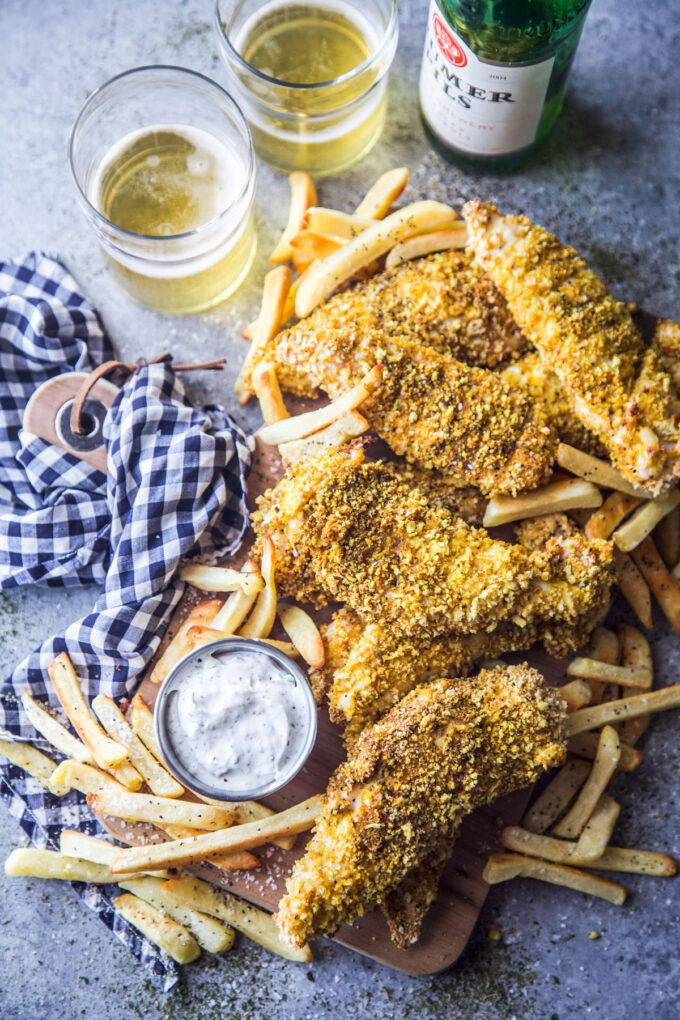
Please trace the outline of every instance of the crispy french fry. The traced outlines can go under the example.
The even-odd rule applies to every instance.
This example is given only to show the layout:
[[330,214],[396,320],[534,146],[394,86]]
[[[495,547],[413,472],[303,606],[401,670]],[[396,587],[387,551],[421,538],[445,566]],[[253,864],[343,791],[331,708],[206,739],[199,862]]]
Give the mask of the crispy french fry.
[[72,758],[90,764],[96,763],[94,757],[88,747],[75,737],[50,714],[40,703],[33,699],[28,690],[25,690],[21,698],[23,707],[29,720],[35,729],[58,750]]
[[255,848],[282,836],[297,834],[311,827],[321,808],[323,797],[317,795],[294,807],[268,818],[236,826],[232,829],[157,845],[134,847],[120,851],[117,858],[112,864],[112,871],[145,871],[152,868],[186,864],[205,859],[209,860],[217,854]]
[[235,385],[235,391],[242,405],[246,404],[253,391],[251,373],[261,351],[280,329],[285,301],[290,285],[290,271],[287,266],[279,266],[266,274],[264,281],[262,302],[257,322],[257,327]]
[[680,506],[680,492],[676,489],[668,495],[644,502],[613,534],[613,540],[618,548],[624,552],[631,552],[649,535],[663,518]]
[[576,844],[573,856],[580,863],[596,860],[602,856],[608,844],[620,812],[620,805],[612,798],[606,794],[602,794],[598,800],[593,811]]
[[320,454],[329,449],[338,448],[350,439],[367,431],[370,426],[366,419],[357,411],[350,411],[320,431],[303,439],[290,441],[280,445],[279,449],[284,465],[287,467]]
[[680,589],[666,567],[652,539],[648,536],[632,551],[631,555],[635,563],[645,578],[658,602],[661,609],[675,631],[680,634]]
[[109,789],[114,793],[118,792],[125,793],[125,789],[111,776],[95,767],[76,761],[68,759],[59,764],[52,774],[51,781],[56,790],[63,794],[75,789],[84,794],[98,792],[104,789]]
[[178,824],[205,830],[221,830],[238,820],[238,812],[186,801],[181,801],[144,794],[129,793],[125,791],[112,790],[107,787],[96,792],[87,794],[88,805],[96,813],[122,818],[131,821],[149,822],[162,828],[168,824]]
[[583,657],[577,657],[567,665],[567,674],[585,679],[593,679],[609,683],[621,684],[621,686],[641,688],[647,691],[652,685],[652,671],[646,666],[618,666]]
[[483,873],[484,880],[489,884],[495,884],[516,877],[529,877],[566,887],[605,899],[617,905],[623,904],[628,891],[619,884],[562,864],[556,864],[530,857],[524,857],[517,854],[492,854],[488,860]]
[[142,777],[155,795],[172,798],[181,796],[185,790],[172,775],[155,760],[135,733],[116,704],[104,694],[100,694],[93,700],[93,708],[105,729],[128,750],[131,763]]
[[[106,840],[84,834],[78,831],[64,829],[60,834],[60,851],[62,855],[78,858],[108,867],[115,856],[119,848]],[[165,879],[172,877],[172,872],[164,870],[153,873],[155,877]]]
[[[619,642],[616,634],[612,631],[602,627],[597,627],[593,633],[591,641],[592,658],[613,665],[617,664],[619,659]],[[593,679],[588,680],[591,691],[591,703],[598,703],[605,699],[605,692],[608,687],[607,683]]]
[[325,662],[325,651],[322,638],[318,629],[309,615],[299,607],[285,603],[279,603],[278,608],[279,618],[284,629],[295,645],[304,660],[311,666],[316,669],[322,668]]
[[212,629],[220,631],[224,637],[234,634],[249,612],[258,596],[254,594],[246,595],[242,592],[233,592],[225,601],[222,607],[213,620],[211,625]]
[[605,462],[564,443],[559,443],[556,460],[561,467],[599,486],[620,491],[647,500],[649,495],[646,490],[627,481],[616,468]]
[[308,412],[261,428],[257,434],[263,443],[270,445],[280,445],[296,439],[304,438],[323,429],[357,407],[380,387],[382,375],[381,365],[375,365],[358,383],[336,400],[314,411]]
[[270,362],[262,362],[253,370],[252,379],[255,395],[259,402],[262,415],[265,424],[269,424],[289,417],[278,382],[275,365]]
[[675,508],[660,521],[654,532],[654,541],[666,565],[669,569],[675,566],[680,558],[680,508]]
[[[239,813],[240,824],[253,821],[269,818],[275,814],[273,810],[256,801],[246,801],[242,802],[232,802],[231,807]],[[296,834],[289,836],[283,836],[271,839],[271,843],[283,849],[290,850],[294,846],[297,836]],[[196,793],[203,802],[220,807],[223,803]]]
[[591,688],[585,680],[576,680],[565,684],[559,689],[559,693],[566,703],[567,712],[571,712],[585,705],[590,703],[592,696]]
[[266,638],[270,633],[276,618],[276,584],[275,580],[276,562],[276,550],[273,540],[266,533],[263,537],[263,548],[261,572],[266,585],[257,598],[253,611],[239,632],[239,636],[246,638]]
[[270,264],[288,261],[292,256],[291,240],[303,227],[308,208],[316,204],[317,198],[315,186],[310,176],[304,171],[293,171],[288,177],[291,194],[289,215],[287,224],[279,241],[269,257]]
[[187,929],[162,912],[130,893],[125,893],[113,900],[114,908],[132,925],[140,931],[152,942],[161,948],[178,963],[183,964],[191,962],[199,957],[201,951],[198,943]]
[[127,756],[127,750],[107,735],[95,720],[86,703],[77,676],[67,653],[61,653],[49,664],[48,671],[58,697],[70,721],[98,763],[104,768],[112,768],[124,761]]
[[[599,734],[592,732],[580,734],[571,738],[568,743],[568,753],[590,760],[595,760],[599,739]],[[621,755],[618,770],[627,772],[632,771],[641,763],[643,757],[641,752],[628,743],[623,743],[623,734],[620,734],[621,740]]]
[[[239,870],[251,870],[259,868],[261,864],[260,860],[254,855],[247,851],[237,851],[237,852],[220,855],[210,859],[209,863],[214,866],[226,871]],[[184,839],[199,835],[204,835],[206,830],[196,829],[181,825],[165,824],[164,831],[173,839]]]
[[359,270],[386,252],[398,242],[414,235],[453,226],[457,217],[453,209],[441,203],[431,201],[415,202],[389,215],[366,230],[320,263],[299,287],[296,299],[296,314],[301,318],[307,315],[341,285]]
[[52,776],[57,763],[28,743],[0,739],[0,754],[14,764],[21,768],[54,794],[60,796],[64,794],[64,790],[52,785]]
[[525,494],[517,496],[494,496],[487,505],[483,521],[484,526],[488,528],[515,521],[572,509],[578,507],[599,507],[602,502],[602,496],[596,485],[577,479],[564,479],[549,484]]
[[142,785],[143,781],[142,777],[136,769],[129,762],[125,761],[119,765],[109,770],[113,778],[122,786],[130,792],[135,792],[139,790]]
[[[247,594],[259,593],[263,586],[263,581],[258,571],[246,572],[220,566],[211,566],[194,563],[183,563],[179,569],[180,577],[195,587],[212,592],[228,592],[240,590]],[[208,624],[211,619],[194,619],[194,623]],[[212,607],[212,602],[208,604]]]
[[142,742],[159,763],[164,764],[164,760],[159,746],[155,737],[153,717],[153,713],[143,700],[139,694],[135,694],[132,699],[130,709],[130,721],[134,731]]
[[159,684],[163,682],[171,670],[189,650],[186,643],[186,636],[189,629],[195,625],[210,625],[223,604],[219,600],[213,599],[201,603],[191,610],[155,665],[150,675],[150,681]]
[[270,914],[240,900],[228,893],[194,877],[186,877],[164,883],[163,889],[175,902],[189,906],[204,913],[224,921],[244,934],[249,938],[273,952],[289,960],[305,962],[310,962],[312,958],[308,947],[298,950],[292,949],[282,941],[275,922]]
[[140,877],[117,882],[120,887],[133,894],[157,910],[168,915],[173,921],[183,926],[193,935],[200,947],[208,952],[217,953],[226,951],[232,947],[234,940],[234,929],[211,917],[188,906],[177,903],[162,888],[164,880],[150,877]]
[[355,212],[355,216],[378,219],[383,219],[396,199],[400,196],[407,184],[409,173],[408,168],[396,168],[382,174],[365,195]]
[[600,508],[593,513],[585,527],[586,536],[592,539],[599,538],[606,539],[610,536],[625,517],[643,501],[639,498],[619,491],[612,491]]
[[647,628],[651,628],[653,623],[652,616],[651,590],[642,574],[629,555],[614,547],[613,552],[618,575],[618,585],[622,593],[642,624]]
[[348,243],[345,238],[316,233],[306,229],[295,236],[291,241],[293,267],[300,273],[303,273],[316,261],[325,259]]
[[466,247],[468,242],[467,225],[462,222],[454,228],[446,230],[441,230],[419,235],[398,243],[389,251],[385,263],[385,269],[391,269],[407,261],[421,257],[435,252]]
[[[627,624],[620,624],[618,629],[622,650],[622,659],[624,664],[649,670],[650,675],[653,671],[653,662],[649,643],[641,632]],[[650,716],[640,716],[635,719],[628,720],[620,725],[620,738],[632,746],[646,730],[650,721]],[[627,693],[634,694],[643,693],[643,688],[634,688]]]
[[375,219],[363,217],[329,208],[316,206],[311,206],[307,211],[306,226],[309,231],[346,240],[356,237],[375,223]]
[[648,714],[680,707],[680,683],[656,690],[593,706],[584,707],[571,714],[567,720],[567,735],[570,737],[586,731],[593,730],[610,723],[614,723]]
[[83,859],[67,856],[55,851],[30,847],[12,850],[5,863],[5,873],[12,877],[29,877],[98,883],[112,883],[118,880],[111,874],[107,866],[91,862]]
[[584,829],[596,806],[618,766],[620,758],[620,741],[617,731],[610,725],[606,725],[601,733],[597,753],[590,773],[575,802],[565,817],[554,826],[552,831],[555,835],[565,838],[577,838]]
[[563,812],[585,781],[591,770],[590,766],[587,762],[580,760],[570,760],[563,766],[526,812],[522,821],[525,828],[533,833],[544,833]]
[[[661,853],[608,846],[600,858],[588,861],[587,865],[589,869],[616,871],[669,877],[677,873],[677,866],[673,858]],[[573,856],[577,843],[534,834],[515,826],[503,828],[500,838],[502,845],[508,849],[520,853],[559,863],[567,863]]]

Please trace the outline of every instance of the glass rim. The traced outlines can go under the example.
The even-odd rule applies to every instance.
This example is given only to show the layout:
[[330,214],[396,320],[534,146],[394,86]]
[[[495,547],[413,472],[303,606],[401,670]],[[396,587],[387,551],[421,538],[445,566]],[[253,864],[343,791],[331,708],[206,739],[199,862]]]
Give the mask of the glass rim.
[[220,40],[226,47],[229,53],[243,69],[258,79],[269,84],[294,90],[304,91],[328,89],[346,83],[359,76],[375,62],[390,43],[393,36],[395,28],[398,24],[398,13],[397,0],[389,0],[390,6],[390,17],[383,36],[375,51],[369,55],[357,66],[337,77],[316,83],[298,83],[290,82],[270,76],[259,70],[243,58],[230,41],[229,36],[220,16],[220,10],[223,0],[215,0],[214,13],[215,26]]
[[[212,79],[198,71],[176,65],[159,64],[155,65],[142,65],[122,71],[108,79],[91,92],[81,106],[70,130],[67,149],[70,173],[81,201],[97,222],[123,237],[141,241],[170,243],[195,237],[213,228],[246,197],[249,189],[254,189],[254,178],[256,167],[253,143],[247,120],[233,97],[220,85]],[[222,99],[226,99],[244,133],[244,142],[247,148],[247,165],[243,184],[237,196],[218,214],[199,226],[178,234],[166,235],[144,234],[132,231],[113,222],[95,206],[82,187],[75,166],[74,148],[76,134],[86,114],[95,101],[108,89],[125,78],[152,71],[169,71],[198,80],[220,93]]]

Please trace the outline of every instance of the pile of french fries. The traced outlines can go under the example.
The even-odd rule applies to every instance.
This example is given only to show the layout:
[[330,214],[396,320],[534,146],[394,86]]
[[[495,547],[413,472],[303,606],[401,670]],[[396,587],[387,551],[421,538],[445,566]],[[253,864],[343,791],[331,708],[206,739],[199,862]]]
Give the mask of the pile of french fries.
[[527,877],[567,887],[622,905],[628,892],[623,885],[590,872],[594,871],[623,872],[657,876],[673,876],[678,869],[674,860],[664,853],[610,846],[610,841],[619,813],[619,805],[609,792],[610,783],[619,773],[634,771],[642,762],[642,753],[634,746],[648,725],[650,713],[680,706],[680,684],[651,691],[653,680],[652,659],[648,641],[638,629],[622,623],[617,633],[598,627],[593,637],[591,658],[578,657],[568,665],[567,673],[578,678],[561,688],[569,713],[567,723],[569,737],[567,761],[530,806],[519,826],[505,826],[500,835],[500,842],[509,852],[490,855],[483,876],[490,885],[518,877]]
[[[234,928],[274,952],[294,961],[311,961],[310,949],[292,950],[282,942],[270,915],[195,877],[181,877],[181,866],[201,862],[226,871],[258,868],[261,862],[250,851],[269,842],[290,850],[298,833],[311,828],[322,804],[320,795],[278,814],[255,801],[231,804],[187,797],[181,784],[168,772],[155,738],[152,712],[138,694],[131,699],[128,716],[105,694],[95,696],[90,710],[69,657],[63,652],[50,664],[49,675],[74,734],[26,690],[21,700],[32,726],[66,758],[59,763],[30,744],[0,741],[0,753],[59,797],[74,789],[84,794],[94,815],[152,824],[163,841],[152,845],[121,848],[105,840],[66,830],[62,833],[59,851],[30,848],[13,850],[4,866],[8,875],[118,884],[125,892],[113,901],[120,914],[179,963],[194,961],[203,949],[212,953],[227,951],[234,942]],[[292,642],[269,642],[291,655],[300,655],[313,667],[324,665],[324,646],[312,619],[298,606],[277,602],[275,579],[275,546],[265,537],[261,567],[249,560],[242,571],[186,563],[181,574],[196,587],[229,594],[225,601],[213,598],[194,607],[157,663],[151,678],[161,684],[173,666],[188,652],[214,639],[237,635],[267,640],[277,616]],[[155,857],[166,861],[157,867],[149,863]]]

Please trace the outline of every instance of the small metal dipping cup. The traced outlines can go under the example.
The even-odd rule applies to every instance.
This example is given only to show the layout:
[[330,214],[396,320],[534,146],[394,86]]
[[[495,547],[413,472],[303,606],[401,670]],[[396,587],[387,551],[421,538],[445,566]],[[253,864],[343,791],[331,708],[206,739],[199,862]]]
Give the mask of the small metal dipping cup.
[[[201,646],[182,658],[168,675],[162,686],[154,706],[154,727],[157,741],[167,767],[185,787],[200,795],[224,802],[254,800],[267,796],[284,787],[295,777],[307,760],[313,748],[317,733],[317,710],[311,687],[304,673],[287,655],[267,643],[254,639],[225,637]],[[210,786],[195,778],[176,753],[169,735],[168,723],[187,666],[198,658],[204,658],[217,651],[222,652],[245,652],[266,656],[289,675],[304,693],[308,714],[308,729],[306,739],[297,758],[291,763],[287,772],[262,786],[226,792],[224,787]],[[225,740],[229,739],[228,728],[225,732]]]

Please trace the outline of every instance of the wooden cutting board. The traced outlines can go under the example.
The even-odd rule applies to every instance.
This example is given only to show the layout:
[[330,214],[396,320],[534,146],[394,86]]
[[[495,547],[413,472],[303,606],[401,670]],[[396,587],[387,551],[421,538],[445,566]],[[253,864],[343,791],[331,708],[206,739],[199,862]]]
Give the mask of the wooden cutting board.
[[[338,942],[395,969],[414,975],[434,974],[450,966],[463,952],[489,890],[481,875],[489,853],[499,849],[495,839],[501,825],[519,822],[531,792],[525,789],[467,817],[442,877],[438,898],[426,916],[420,941],[407,951],[398,950],[389,939],[387,924],[378,910],[339,930],[334,937]],[[210,865],[191,868],[192,872],[273,912],[285,890],[285,883],[293,863],[303,853],[310,834],[299,835],[294,849],[288,852],[272,846],[257,851],[263,866],[257,871],[224,872]],[[330,723],[325,706],[318,712],[318,733],[315,747],[303,770],[282,790],[263,801],[274,810],[282,810],[324,790],[331,772],[345,757],[339,728]],[[277,450],[258,444],[248,484],[251,509],[259,495],[283,474],[283,469]],[[152,827],[127,823],[107,817],[105,825],[112,834],[129,842],[157,841],[163,837]],[[160,656],[191,607],[212,595],[189,587],[180,602],[154,661]],[[539,651],[515,656],[515,661],[527,660],[539,669],[550,683],[559,684],[566,678],[563,665]],[[143,699],[152,707],[159,687],[145,678],[138,690]],[[247,556],[253,538],[250,533],[238,553],[224,564],[239,568]],[[296,414],[316,406],[312,402],[286,398],[290,412]],[[388,449],[378,441],[366,450],[369,457],[384,456]],[[310,611],[319,623],[331,618],[331,606],[320,612]],[[273,631],[272,636],[285,638],[283,631]]]

